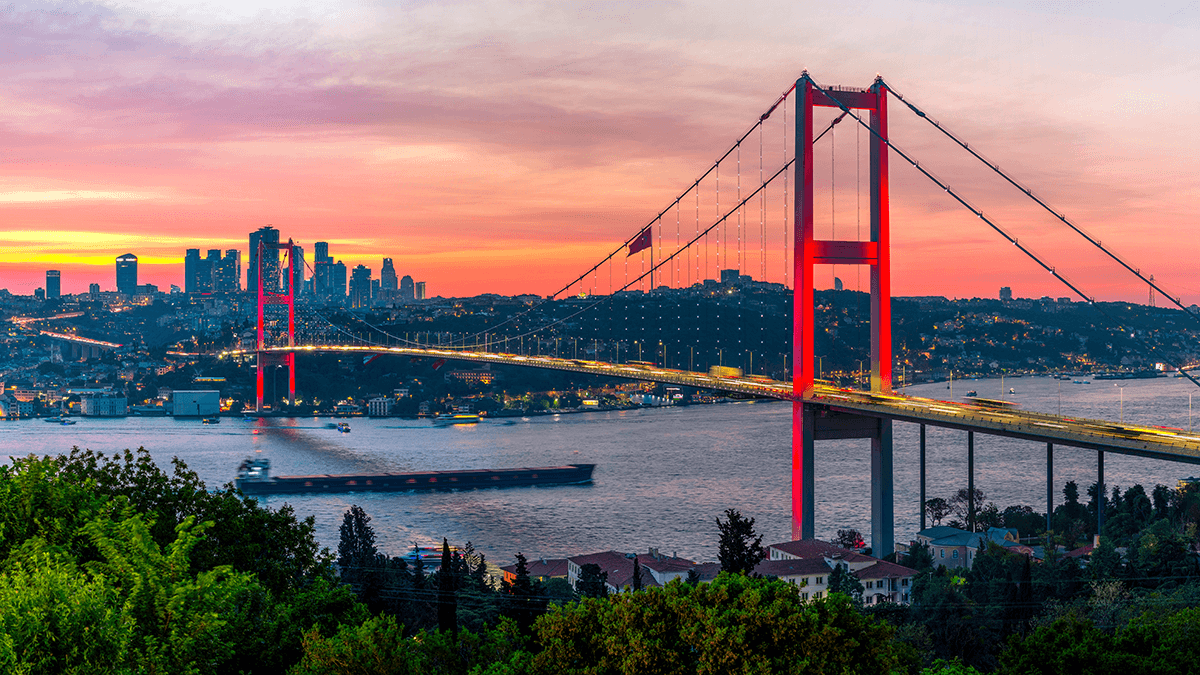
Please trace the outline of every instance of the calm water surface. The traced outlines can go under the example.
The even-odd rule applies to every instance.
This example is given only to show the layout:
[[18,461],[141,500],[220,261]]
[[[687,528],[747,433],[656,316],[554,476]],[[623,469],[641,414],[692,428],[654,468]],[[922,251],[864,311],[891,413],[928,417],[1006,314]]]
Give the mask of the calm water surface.
[[[80,419],[76,426],[60,427],[36,419],[0,424],[0,455],[56,454],[76,445],[108,453],[144,445],[164,469],[178,455],[212,487],[232,480],[239,461],[258,451],[271,460],[276,475],[538,466],[585,462],[597,464],[592,485],[453,492],[276,496],[265,499],[271,507],[290,502],[301,516],[315,515],[320,542],[335,549],[341,516],[351,504],[360,504],[372,517],[380,549],[397,554],[414,542],[471,542],[504,565],[519,551],[529,556],[561,556],[611,549],[642,552],[649,546],[699,560],[716,560],[716,517],[729,507],[756,518],[758,530],[771,542],[790,539],[790,403],[751,402],[485,421],[476,425],[440,428],[423,421],[354,418],[349,435],[326,428],[327,418],[240,420],[225,417],[219,425],[167,418]],[[819,441],[816,448],[817,536],[829,538],[839,527],[869,532],[869,441]],[[1042,444],[976,434],[976,485],[997,505],[1028,504],[1045,510],[1045,452]],[[1041,377],[999,380],[955,381],[956,398],[973,388],[983,397],[999,398],[1002,392],[1025,408],[1082,417],[1119,419],[1121,388],[1104,381],[1081,385]],[[1200,391],[1184,378],[1123,382],[1125,421],[1189,428],[1188,394]],[[906,541],[919,526],[916,425],[895,424],[896,540]],[[948,497],[966,483],[965,432],[928,428],[928,496]],[[1177,479],[1200,472],[1193,466],[1110,454],[1106,455],[1106,482],[1111,486],[1174,484]],[[1086,486],[1095,481],[1096,452],[1061,447],[1055,452],[1056,491],[1069,479]],[[951,391],[942,383],[910,387],[906,393],[948,400]]]

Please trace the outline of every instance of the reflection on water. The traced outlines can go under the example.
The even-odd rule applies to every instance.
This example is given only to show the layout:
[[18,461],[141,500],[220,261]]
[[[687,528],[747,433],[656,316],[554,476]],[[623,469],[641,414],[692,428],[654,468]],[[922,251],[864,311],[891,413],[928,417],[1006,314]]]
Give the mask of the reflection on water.
[[[596,463],[593,485],[427,493],[300,495],[268,498],[269,505],[291,503],[301,516],[314,515],[322,543],[334,549],[343,512],[357,502],[372,516],[381,548],[393,553],[417,543],[472,541],[493,559],[507,563],[518,550],[529,556],[554,556],[610,549],[641,551],[652,546],[703,561],[716,559],[716,517],[729,507],[751,517],[769,542],[790,537],[790,404],[758,402],[679,408],[491,420],[468,426],[435,427],[428,422],[396,419],[353,419],[351,433],[340,433],[323,418],[223,420],[220,426],[167,418],[82,419],[76,426],[61,427],[34,420],[0,424],[0,454],[59,453],[75,445],[109,453],[145,445],[164,468],[178,455],[211,486],[230,481],[240,460],[257,451],[269,457],[275,474],[320,474],[555,465],[585,462]],[[816,462],[817,536],[830,537],[839,527],[869,532],[869,441],[818,442]],[[976,485],[1001,506],[1019,503],[1045,509],[1044,445],[976,434]],[[1108,381],[1082,385],[1042,378],[1018,379],[955,382],[956,396],[975,388],[981,396],[1014,400],[1027,409],[1058,412],[1072,416],[1118,419],[1121,390]],[[1188,429],[1188,394],[1197,389],[1184,379],[1123,381],[1125,420]],[[917,426],[895,424],[897,540],[909,538],[918,526]],[[966,484],[965,432],[928,428],[928,495],[946,497]],[[1105,474],[1109,486],[1168,484],[1197,471],[1191,466],[1108,454]],[[1095,452],[1061,447],[1055,453],[1056,493],[1068,479],[1085,486],[1095,480]],[[944,383],[915,386],[907,393],[945,399],[951,394]]]

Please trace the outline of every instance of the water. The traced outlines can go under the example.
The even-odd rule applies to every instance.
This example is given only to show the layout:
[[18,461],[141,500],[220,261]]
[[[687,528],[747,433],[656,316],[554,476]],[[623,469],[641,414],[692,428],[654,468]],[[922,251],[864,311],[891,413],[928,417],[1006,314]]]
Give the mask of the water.
[[[270,459],[277,475],[538,466],[588,462],[597,464],[592,485],[451,492],[275,496],[265,499],[271,507],[290,502],[300,516],[315,515],[319,541],[334,549],[343,512],[358,503],[372,516],[380,548],[396,555],[414,543],[471,542],[503,565],[519,551],[531,557],[558,557],[604,550],[643,551],[651,546],[697,560],[716,560],[716,517],[729,507],[756,519],[756,527],[769,543],[790,539],[790,404],[774,402],[743,403],[483,421],[472,426],[436,427],[425,421],[354,418],[349,435],[325,427],[330,420],[313,418],[244,420],[225,418],[218,426],[168,418],[80,419],[76,426],[63,427],[32,420],[0,424],[0,456],[29,453],[56,454],[76,445],[108,453],[144,445],[164,468],[178,455],[212,487],[232,480],[238,462],[257,450]],[[816,450],[816,536],[828,538],[843,527],[869,533],[869,440],[817,442]],[[976,486],[999,505],[1026,504],[1045,509],[1045,445],[976,433]],[[1118,420],[1120,388],[1107,381],[1081,385],[1044,378],[1005,379],[1004,395],[1027,409],[1058,413],[1060,388],[1062,414]],[[1188,394],[1200,391],[1184,379],[1123,381],[1125,421],[1188,428]],[[919,528],[917,425],[895,423],[896,540],[905,542]],[[966,484],[965,432],[927,427],[928,497],[948,497]],[[1197,471],[1190,465],[1107,454],[1106,481],[1109,486],[1170,484]],[[1096,452],[1056,446],[1056,494],[1061,504],[1061,485],[1075,479],[1083,488],[1095,481]],[[973,388],[983,397],[1000,398],[1000,380],[955,381],[956,398]],[[906,393],[945,399],[951,394],[944,383],[909,387]]]

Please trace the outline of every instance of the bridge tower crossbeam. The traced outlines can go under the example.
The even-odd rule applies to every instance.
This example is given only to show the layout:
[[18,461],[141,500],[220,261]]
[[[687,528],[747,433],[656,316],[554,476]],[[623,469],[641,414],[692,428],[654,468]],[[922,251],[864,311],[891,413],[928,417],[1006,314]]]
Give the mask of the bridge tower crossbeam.
[[[295,406],[295,352],[277,353],[267,352],[266,327],[266,306],[279,305],[287,308],[287,347],[295,347],[295,295],[297,290],[294,286],[296,258],[294,253],[295,247],[293,240],[289,239],[287,243],[279,243],[260,240],[257,255],[257,305],[258,309],[256,351],[256,412],[262,412],[264,403],[264,373],[272,365],[286,365],[289,373],[288,394],[289,404]],[[264,254],[268,248],[282,251],[287,265],[273,266],[280,269],[270,269],[268,275],[264,275]],[[272,289],[267,289],[265,283],[269,275]],[[280,277],[282,269],[286,269],[285,276]]]
[[[870,438],[871,446],[872,551],[881,558],[894,550],[892,421],[857,415],[832,415],[823,407],[803,401],[814,385],[815,357],[815,323],[814,300],[815,270],[817,265],[868,265],[870,269],[871,306],[871,392],[888,393],[892,387],[892,366],[888,160],[887,87],[880,77],[867,89],[819,87],[805,71],[796,83],[796,186],[794,249],[793,410],[792,539],[813,539],[815,531],[814,441],[839,438]],[[870,111],[870,238],[866,241],[821,241],[815,238],[814,191],[813,115],[816,107]]]

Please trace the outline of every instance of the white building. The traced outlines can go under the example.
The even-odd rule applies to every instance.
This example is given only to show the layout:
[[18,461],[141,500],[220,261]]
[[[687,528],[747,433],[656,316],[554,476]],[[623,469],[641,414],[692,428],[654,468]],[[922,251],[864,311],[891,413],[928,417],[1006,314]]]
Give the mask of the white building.
[[394,405],[394,400],[386,397],[379,397],[368,400],[368,415],[374,417],[383,417],[390,416]]
[[92,394],[81,397],[80,406],[80,412],[82,416],[105,417],[113,417],[126,416],[128,409],[126,397],[113,394]]

